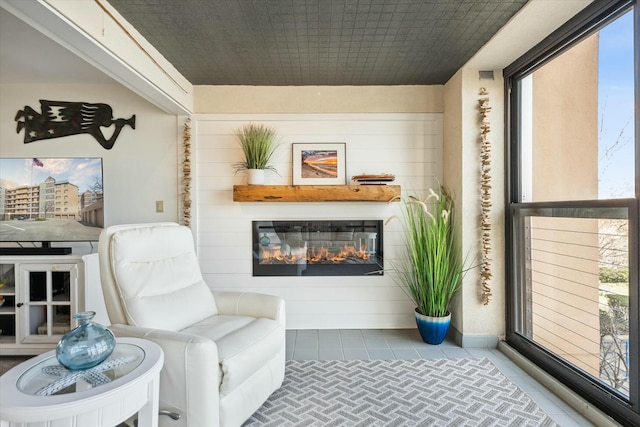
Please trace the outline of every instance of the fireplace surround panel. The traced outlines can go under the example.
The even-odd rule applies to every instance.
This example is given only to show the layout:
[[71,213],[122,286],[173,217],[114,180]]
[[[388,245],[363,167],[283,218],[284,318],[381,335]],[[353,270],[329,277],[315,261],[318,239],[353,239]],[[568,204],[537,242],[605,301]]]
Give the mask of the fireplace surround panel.
[[328,276],[383,275],[383,251],[382,220],[293,220],[291,221],[253,221],[253,276],[311,276],[324,275]]

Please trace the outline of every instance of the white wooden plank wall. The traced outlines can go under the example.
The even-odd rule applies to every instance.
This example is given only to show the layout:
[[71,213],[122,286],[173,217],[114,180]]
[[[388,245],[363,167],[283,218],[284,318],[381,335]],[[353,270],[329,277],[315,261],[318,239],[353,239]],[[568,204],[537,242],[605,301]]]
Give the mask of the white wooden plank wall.
[[[273,163],[280,175],[267,172],[267,184],[291,185],[291,144],[295,142],[311,143],[346,142],[347,177],[363,173],[391,173],[397,175],[394,183],[402,186],[403,194],[425,194],[442,179],[442,114],[364,114],[215,114],[194,116],[194,226],[203,276],[210,287],[220,290],[252,291],[279,295],[285,298],[287,306],[287,329],[415,328],[412,304],[390,276],[252,277],[251,220],[307,219],[387,219],[402,212],[400,203],[343,202],[323,203],[240,203],[232,201],[232,185],[246,183],[246,177],[240,173],[234,175],[233,164],[244,158],[233,133],[246,123],[262,123],[276,129],[282,143]],[[385,268],[390,267],[390,261],[401,256],[402,248],[401,220],[392,220],[384,228]]]

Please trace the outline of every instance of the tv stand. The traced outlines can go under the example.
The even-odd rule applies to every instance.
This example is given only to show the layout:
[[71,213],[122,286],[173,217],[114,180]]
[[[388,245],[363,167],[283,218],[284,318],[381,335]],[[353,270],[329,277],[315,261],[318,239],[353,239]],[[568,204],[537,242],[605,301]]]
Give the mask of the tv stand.
[[[55,348],[64,333],[77,326],[77,321],[72,318],[73,314],[85,310],[85,297],[88,292],[99,293],[99,280],[95,280],[99,273],[96,269],[97,257],[93,257],[92,271],[88,272],[85,257],[73,254],[61,256],[0,256],[0,278],[4,284],[0,289],[0,293],[5,299],[0,311],[0,356],[17,355],[36,355]],[[98,283],[97,290],[87,290],[87,277],[91,277],[91,287]],[[96,310],[96,305],[91,305],[90,309]]]
[[0,255],[4,256],[39,255],[67,255],[72,253],[72,248],[68,247],[52,247],[50,242],[44,241],[40,247],[0,247]]

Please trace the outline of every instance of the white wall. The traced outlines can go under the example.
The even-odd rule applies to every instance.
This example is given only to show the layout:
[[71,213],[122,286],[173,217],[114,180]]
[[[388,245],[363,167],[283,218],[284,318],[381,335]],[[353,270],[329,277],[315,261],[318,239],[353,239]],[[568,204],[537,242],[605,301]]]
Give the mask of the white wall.
[[[177,163],[179,132],[176,116],[166,113],[118,84],[107,85],[0,85],[0,157],[103,157],[103,183],[105,195],[105,225],[139,222],[176,221],[178,217],[178,180]],[[17,134],[14,118],[18,110],[28,105],[40,112],[40,99],[63,101],[74,101],[106,103],[112,107],[114,118],[128,118],[136,114],[136,129],[124,127],[111,150],[104,149],[91,135],[84,134],[32,142],[24,145],[24,130]],[[164,213],[155,213],[155,203],[158,199],[164,201]],[[90,250],[89,245],[79,245]],[[110,135],[109,131],[102,130],[106,135]]]
[[[391,173],[397,176],[395,183],[401,185],[404,193],[423,194],[442,177],[442,113],[353,113],[346,114],[218,114],[196,115],[194,119],[196,146],[194,150],[195,177],[195,224],[201,268],[208,285],[214,289],[253,291],[281,295],[287,302],[287,327],[291,329],[322,328],[415,328],[413,313],[414,306],[388,274],[378,276],[252,277],[251,221],[271,219],[385,219],[401,214],[401,204],[355,202],[313,203],[241,203],[232,201],[232,185],[246,183],[242,174],[234,175],[233,163],[242,160],[241,151],[233,135],[236,129],[249,122],[263,123],[276,129],[283,144],[273,164],[281,175],[268,174],[269,184],[291,184],[291,142],[346,142],[347,176],[363,173]],[[384,229],[386,267],[400,252],[402,237],[400,220],[392,220]]]
[[194,86],[194,113],[297,113],[388,113],[409,112],[430,113],[443,111],[443,85],[352,86],[224,86],[201,86]]
[[490,215],[492,227],[491,234],[492,251],[490,255],[492,275],[492,297],[489,305],[482,305],[481,294],[480,268],[471,269],[464,278],[462,287],[452,302],[452,325],[465,336],[462,340],[475,336],[503,336],[505,332],[505,287],[504,266],[505,254],[504,239],[504,179],[504,98],[503,81],[498,70],[494,72],[495,80],[480,80],[478,70],[459,70],[445,85],[444,182],[454,191],[456,198],[456,211],[457,233],[461,241],[461,251],[471,265],[478,265],[482,259],[480,249],[481,232],[480,227],[480,145],[478,99],[486,97],[478,95],[481,87],[489,91],[489,103],[492,109],[488,116],[492,128],[488,136],[491,146],[491,165],[492,205]]

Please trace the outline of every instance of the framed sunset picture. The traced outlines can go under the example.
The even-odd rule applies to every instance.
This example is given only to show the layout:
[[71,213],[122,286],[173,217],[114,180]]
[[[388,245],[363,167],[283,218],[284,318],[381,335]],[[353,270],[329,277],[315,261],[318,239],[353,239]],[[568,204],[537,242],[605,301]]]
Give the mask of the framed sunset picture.
[[346,174],[345,143],[292,143],[293,185],[346,185]]

